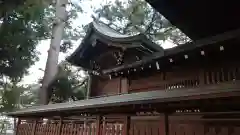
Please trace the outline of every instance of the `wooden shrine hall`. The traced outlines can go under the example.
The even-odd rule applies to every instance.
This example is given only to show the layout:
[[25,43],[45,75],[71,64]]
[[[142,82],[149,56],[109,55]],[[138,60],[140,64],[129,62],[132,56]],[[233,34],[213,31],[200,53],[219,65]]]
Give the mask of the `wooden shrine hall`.
[[[189,1],[183,0],[181,4],[168,0],[148,1],[155,8],[190,37],[194,41],[169,49],[164,49],[157,45],[141,34],[132,36],[120,34],[120,33],[99,22],[95,21],[89,24],[88,31],[82,42],[72,55],[66,59],[73,65],[83,67],[89,74],[89,81],[87,99],[73,102],[54,104],[32,107],[7,114],[10,116],[18,118],[18,122],[16,130],[16,135],[240,135],[240,54],[238,50],[240,50],[240,19],[235,15],[240,9],[232,5],[219,2],[219,6],[212,6],[211,1],[201,0],[195,0],[197,4]],[[227,11],[221,16],[223,21],[218,24],[213,25],[218,18],[218,14],[223,7]],[[205,3],[206,10],[201,14],[198,10]],[[201,25],[192,14],[195,14],[201,17]],[[216,19],[211,19],[212,15]]]

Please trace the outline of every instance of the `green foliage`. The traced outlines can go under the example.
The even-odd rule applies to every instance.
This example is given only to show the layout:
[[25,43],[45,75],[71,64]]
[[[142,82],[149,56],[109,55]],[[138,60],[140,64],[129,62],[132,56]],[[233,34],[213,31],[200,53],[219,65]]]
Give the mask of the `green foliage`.
[[[0,8],[0,23],[1,21],[0,30],[0,83],[5,75],[11,80],[16,81],[20,81],[23,76],[28,73],[27,70],[34,62],[38,60],[38,53],[36,49],[36,46],[40,40],[51,39],[51,32],[53,21],[55,15],[55,11],[54,7],[51,3],[47,3],[43,0],[25,0],[17,1],[12,0],[8,1],[4,1],[0,5],[5,8]],[[77,17],[77,13],[82,11],[80,6],[76,4],[71,3],[69,6],[72,12],[69,12],[67,24],[65,31],[63,44],[61,46],[61,51],[65,52],[72,47],[71,41],[79,39],[79,34],[75,27],[71,26],[72,21]]]
[[30,106],[31,106],[36,103],[37,96],[36,91],[37,90],[33,90],[30,86],[28,87],[24,86],[20,86],[13,83],[7,83],[3,85],[2,86],[0,89],[0,134],[6,134],[7,128],[13,124],[9,122],[12,120],[7,117],[3,115],[5,113],[17,110],[17,109],[24,108]]
[[22,91],[20,91],[20,90],[13,86],[7,86],[2,90],[1,91],[1,105],[2,107],[0,108],[1,110],[1,112],[9,112],[14,110],[14,109],[18,108],[19,98]]
[[85,95],[87,88],[87,77],[88,76],[79,74],[79,73],[81,69],[75,69],[77,70],[72,69],[70,65],[67,63],[63,63],[59,68],[58,73],[55,79],[50,85],[48,89],[53,93],[49,94],[51,95],[51,102],[54,103],[58,103],[72,101],[80,100],[84,99],[86,95]]
[[23,108],[32,104],[35,104],[36,102],[36,89],[35,91],[31,89],[31,87],[20,86],[15,84],[13,84],[7,83],[9,84],[5,84],[4,87],[3,86],[1,90],[0,88],[0,112],[10,112],[20,108]]
[[37,6],[30,3],[26,3],[18,7],[13,10],[8,10],[10,11],[3,12],[1,25],[0,30],[0,55],[1,53],[0,62],[0,80],[4,76],[8,76],[10,80],[19,81],[23,76],[23,75],[27,73],[27,69],[38,59],[37,55],[36,46],[39,40],[46,39],[48,32],[45,28],[45,26],[42,19],[44,15],[44,7],[40,5]]
[[170,40],[175,43],[180,44],[189,41],[189,38],[174,27],[171,23],[155,10],[144,0],[129,0],[124,2],[124,1],[117,0],[113,3],[109,3],[96,10],[95,11],[98,20],[102,21],[111,27],[124,34],[128,34],[133,35],[139,33],[145,34],[147,37],[154,41],[158,43],[159,41]]
[[[74,21],[75,21],[78,16],[78,14],[83,12],[82,8],[79,3],[72,3],[71,0],[70,0],[68,5],[67,7],[68,11],[66,25],[64,31],[63,37],[63,41],[61,45],[60,46],[60,52],[66,53],[68,51],[66,50],[72,49],[73,43],[71,42],[79,40],[80,37],[82,37],[81,28],[80,26],[74,26],[72,25]],[[48,30],[51,31],[52,29],[53,24],[55,16],[55,6],[56,5],[52,4],[45,8],[44,21],[46,23],[47,23]],[[49,40],[51,38],[51,34],[48,35]]]
[[6,118],[0,118],[0,134],[3,135],[4,134],[5,135],[7,132],[7,127],[11,126],[11,125],[10,121]]

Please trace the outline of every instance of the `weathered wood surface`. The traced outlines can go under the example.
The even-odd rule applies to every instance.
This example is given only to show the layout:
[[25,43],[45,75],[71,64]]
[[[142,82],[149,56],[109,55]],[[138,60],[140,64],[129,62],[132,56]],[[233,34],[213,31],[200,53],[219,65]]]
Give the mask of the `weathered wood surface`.
[[186,119],[184,120],[183,121],[184,117],[182,117],[182,120],[170,120],[170,126],[169,124],[170,131],[169,129],[170,133],[169,135],[236,135],[240,134],[240,120],[228,119],[228,120],[217,118],[219,119],[200,119],[190,120]]
[[198,88],[203,87],[207,85],[218,84],[225,82],[229,82],[239,80],[240,76],[240,67],[236,66],[237,67],[228,67],[220,66],[218,67],[202,69],[182,69],[174,71],[175,72],[156,73],[151,76],[147,77],[140,77],[134,80],[130,80],[129,88],[129,92],[149,91],[152,90],[164,90],[181,89],[183,90],[189,88]]
[[158,103],[162,103],[178,101],[183,101],[201,99],[227,98],[228,97],[239,97],[240,95],[240,88],[239,81],[230,81],[232,82],[223,83],[208,85],[200,87],[192,88],[188,88],[180,90],[178,89],[172,89],[167,91],[163,91],[159,90],[148,92],[142,92],[129,94],[109,96],[107,97],[97,98],[79,101],[74,102],[70,103],[66,103],[54,104],[43,106],[28,108],[24,110],[17,111],[17,112],[10,113],[8,114],[14,116],[18,115],[22,116],[26,116],[29,114],[40,114],[59,111],[74,110],[79,110],[95,108],[107,108],[117,106],[126,105],[141,104]]
[[185,90],[191,88],[198,88],[203,87],[207,85],[219,84],[221,83],[235,81],[240,79],[240,65],[235,62],[226,62],[225,64],[221,64],[217,62],[217,64],[207,64],[205,68],[205,66],[190,66],[192,65],[184,66],[179,66],[170,70],[159,72],[149,73],[149,75],[142,75],[141,73],[146,71],[138,71],[139,73],[134,76],[123,77],[119,76],[114,78],[105,77],[104,79],[99,79],[102,77],[98,77],[98,79],[95,79],[93,86],[91,90],[92,98],[97,97],[122,94],[127,93],[131,93],[147,91],[162,90],[164,91],[169,90],[180,89]]
[[[185,115],[181,116],[175,115],[171,115],[165,120],[163,115],[157,116],[131,116],[127,122],[126,119],[127,117],[123,115],[121,117],[120,114],[118,118],[117,116],[111,118],[105,117],[101,119],[96,119],[93,121],[84,121],[80,124],[78,120],[66,121],[63,124],[60,129],[60,122],[55,122],[51,121],[44,123],[39,121],[35,128],[33,128],[34,124],[33,122],[24,122],[19,125],[19,129],[16,135],[240,135],[240,118],[227,118],[229,115],[222,116],[218,118],[203,118],[204,115]],[[96,126],[98,122],[101,125]],[[126,128],[128,124],[130,128]],[[166,123],[165,121],[169,121]],[[168,129],[165,128],[168,127]]]

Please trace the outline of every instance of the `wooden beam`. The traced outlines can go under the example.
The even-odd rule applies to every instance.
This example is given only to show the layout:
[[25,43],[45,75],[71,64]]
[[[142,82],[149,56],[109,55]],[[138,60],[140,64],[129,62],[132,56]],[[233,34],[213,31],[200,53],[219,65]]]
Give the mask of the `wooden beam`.
[[169,135],[169,118],[167,113],[165,113],[164,116],[164,125],[165,131],[165,135]]
[[141,47],[141,44],[125,44],[121,43],[123,44],[113,43],[109,43],[106,45],[110,46],[117,47],[122,49],[125,50],[129,48],[134,48]]

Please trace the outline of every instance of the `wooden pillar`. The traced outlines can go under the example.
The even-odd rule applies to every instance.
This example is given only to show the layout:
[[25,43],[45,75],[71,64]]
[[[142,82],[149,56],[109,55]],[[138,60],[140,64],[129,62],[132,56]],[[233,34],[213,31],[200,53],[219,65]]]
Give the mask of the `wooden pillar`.
[[20,134],[18,133],[19,131],[19,126],[21,123],[21,119],[19,117],[18,120],[15,131],[15,135],[16,135]]
[[101,116],[97,116],[96,123],[96,135],[101,135]]
[[122,92],[122,78],[120,76],[118,80],[119,85],[118,90],[118,94],[121,94]]
[[131,122],[130,124],[131,121],[130,116],[126,116],[124,122],[124,129],[123,130],[124,134],[122,135],[129,135],[130,130],[130,126]]
[[62,117],[60,117],[60,121],[59,125],[60,123],[58,131],[59,135],[61,135],[63,122]]
[[167,113],[165,113],[164,116],[164,123],[165,131],[165,135],[169,135],[169,118]]
[[121,93],[128,93],[128,79],[126,78],[121,78]]
[[205,74],[206,74],[204,69],[201,69],[199,72],[199,85],[205,85],[206,80],[205,79]]
[[86,98],[89,99],[92,86],[92,79],[93,75],[91,74],[89,74],[88,83],[87,89]]
[[82,134],[87,135],[87,125],[88,119],[86,117],[85,115],[83,128],[84,133]]
[[102,128],[101,126],[102,130],[101,133],[104,135],[106,134],[106,129],[105,131],[106,127],[106,117],[102,117],[102,124],[101,122],[102,126]]
[[35,120],[33,126],[32,132],[31,135],[35,135],[36,128],[37,124],[37,120]]

